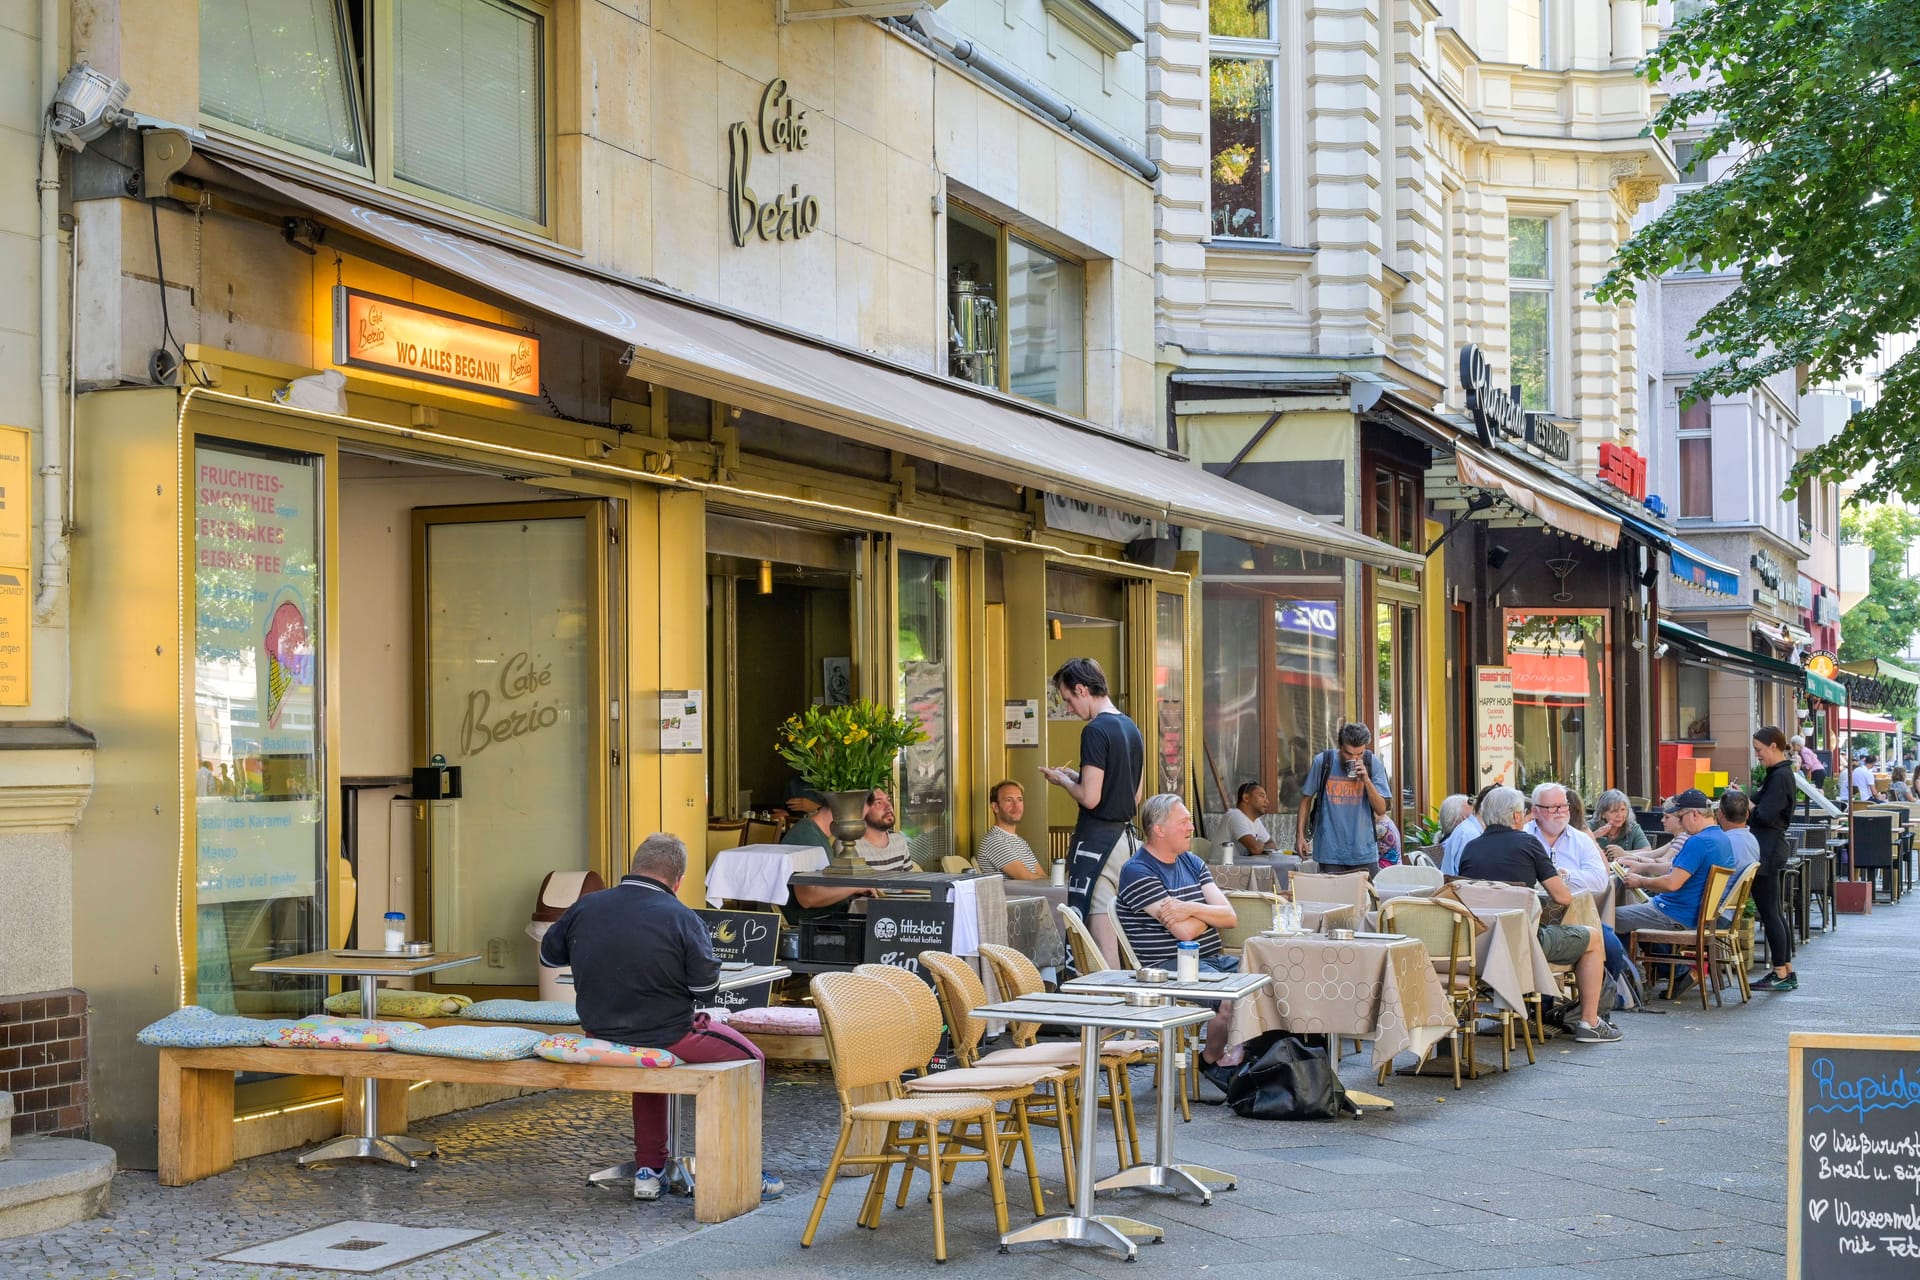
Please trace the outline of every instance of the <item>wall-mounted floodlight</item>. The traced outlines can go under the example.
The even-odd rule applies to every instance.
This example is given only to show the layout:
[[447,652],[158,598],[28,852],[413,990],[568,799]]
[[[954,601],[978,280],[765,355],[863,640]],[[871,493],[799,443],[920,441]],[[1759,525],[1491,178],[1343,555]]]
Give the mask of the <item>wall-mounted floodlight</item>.
[[125,82],[95,69],[83,61],[71,68],[59,85],[50,108],[49,128],[57,143],[67,149],[78,152],[113,128],[125,115],[124,107],[131,87]]

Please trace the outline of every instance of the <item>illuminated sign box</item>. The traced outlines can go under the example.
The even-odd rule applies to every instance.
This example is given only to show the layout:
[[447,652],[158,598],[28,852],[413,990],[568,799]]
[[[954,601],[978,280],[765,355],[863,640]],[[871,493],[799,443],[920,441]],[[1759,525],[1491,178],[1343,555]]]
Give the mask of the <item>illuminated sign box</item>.
[[334,362],[338,365],[378,371],[478,392],[540,402],[540,339],[521,331],[338,285],[334,290]]

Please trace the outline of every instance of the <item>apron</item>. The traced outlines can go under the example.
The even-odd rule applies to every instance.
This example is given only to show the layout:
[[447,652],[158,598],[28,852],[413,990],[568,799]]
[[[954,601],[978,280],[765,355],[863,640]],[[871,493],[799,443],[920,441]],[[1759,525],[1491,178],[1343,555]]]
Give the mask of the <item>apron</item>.
[[1068,902],[1080,915],[1083,921],[1089,918],[1092,892],[1110,858],[1120,851],[1117,847],[1124,834],[1126,842],[1123,858],[1130,858],[1138,846],[1138,837],[1131,821],[1114,821],[1082,816],[1076,826],[1073,839],[1074,846],[1069,862],[1068,875],[1069,889]]

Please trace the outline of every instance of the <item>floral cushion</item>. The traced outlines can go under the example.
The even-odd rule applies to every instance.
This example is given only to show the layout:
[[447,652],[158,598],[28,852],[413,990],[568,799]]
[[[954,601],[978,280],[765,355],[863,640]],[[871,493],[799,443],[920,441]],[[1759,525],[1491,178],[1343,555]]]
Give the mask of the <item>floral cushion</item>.
[[391,1049],[400,1053],[484,1061],[505,1061],[531,1057],[543,1038],[540,1032],[512,1027],[451,1026],[396,1033],[391,1038]]
[[777,1006],[759,1009],[742,1009],[731,1014],[727,1025],[742,1032],[800,1036],[818,1035],[822,1034],[820,1019],[816,1009],[800,1006]]
[[[463,1010],[474,1002],[467,996],[395,989],[380,989],[376,996],[376,1015],[383,1018],[418,1018],[460,1016]],[[362,994],[356,990],[343,992],[326,998],[324,1006],[328,1013],[352,1017],[361,1016]]]
[[574,1003],[563,1001],[533,1001],[514,999],[489,999],[472,1004],[464,1012],[465,1017],[476,1020],[561,1025],[576,1025],[580,1019]]
[[390,1049],[394,1034],[425,1030],[419,1023],[400,1021],[390,1022],[318,1015],[282,1025],[266,1043],[271,1047],[282,1047],[365,1051]]
[[220,1014],[200,1006],[185,1006],[144,1028],[135,1035],[138,1042],[148,1046],[181,1048],[256,1047],[265,1043],[266,1036],[277,1024],[241,1016]]
[[671,1067],[679,1064],[676,1056],[666,1050],[619,1045],[606,1040],[578,1035],[563,1034],[550,1036],[541,1040],[534,1050],[540,1057],[550,1061],[581,1065],[599,1065],[641,1067]]

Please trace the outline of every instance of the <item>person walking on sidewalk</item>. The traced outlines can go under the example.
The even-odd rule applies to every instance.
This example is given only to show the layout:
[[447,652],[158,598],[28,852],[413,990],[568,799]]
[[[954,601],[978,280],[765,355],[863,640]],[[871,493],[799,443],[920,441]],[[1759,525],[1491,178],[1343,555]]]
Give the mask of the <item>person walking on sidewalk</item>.
[[1112,701],[1104,669],[1092,658],[1074,658],[1062,664],[1051,680],[1070,713],[1086,722],[1081,734],[1079,769],[1042,767],[1041,774],[1072,797],[1079,808],[1069,865],[1069,902],[1087,924],[1109,967],[1118,968],[1120,957],[1113,914],[1120,870],[1139,843],[1132,823],[1143,793],[1145,746],[1140,730]]
[[1767,773],[1751,800],[1748,824],[1759,847],[1760,864],[1752,885],[1752,899],[1766,938],[1770,972],[1751,986],[1753,990],[1780,992],[1798,990],[1799,982],[1792,965],[1793,939],[1783,911],[1782,871],[1789,855],[1787,836],[1792,814],[1795,791],[1785,736],[1777,726],[1764,726],[1753,735],[1753,746],[1757,759]]
[[[545,934],[538,953],[542,967],[573,967],[579,1022],[588,1035],[624,1045],[665,1048],[685,1063],[713,1063],[750,1060],[759,1062],[762,1088],[765,1084],[765,1058],[760,1049],[738,1032],[695,1011],[696,1003],[716,995],[721,971],[704,922],[675,896],[686,871],[685,843],[669,833],[654,833],[641,842],[633,856],[630,872],[615,887],[579,898]],[[635,1094],[631,1097],[636,1167],[632,1193],[636,1200],[658,1200],[668,1152],[667,1099],[663,1094]],[[762,1175],[762,1199],[774,1199],[785,1190],[780,1178]]]
[[1337,730],[1336,747],[1318,754],[1309,768],[1298,813],[1299,854],[1312,857],[1321,871],[1335,873],[1372,872],[1378,868],[1379,853],[1374,822],[1388,810],[1386,795],[1390,785],[1384,765],[1369,749],[1373,733],[1364,725],[1346,722]]

